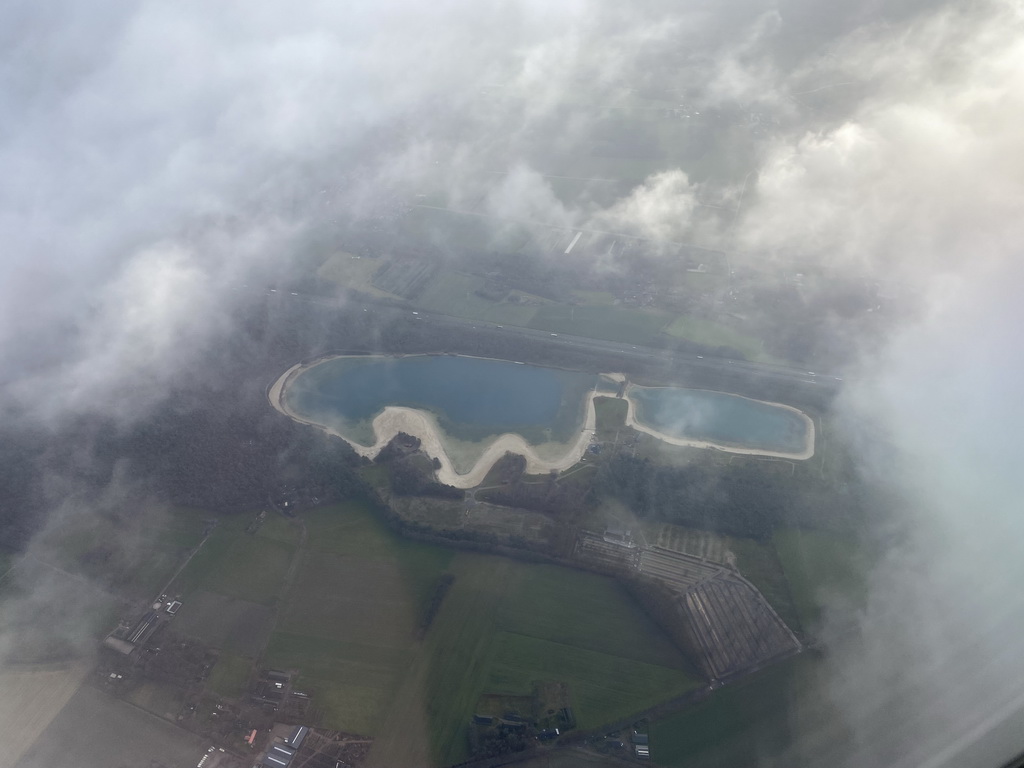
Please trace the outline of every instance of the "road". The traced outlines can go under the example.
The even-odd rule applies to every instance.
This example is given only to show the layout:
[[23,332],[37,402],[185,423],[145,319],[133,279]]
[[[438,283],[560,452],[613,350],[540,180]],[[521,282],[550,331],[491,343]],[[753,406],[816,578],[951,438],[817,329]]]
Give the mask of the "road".
[[399,321],[415,321],[463,328],[486,330],[491,334],[506,334],[510,337],[531,338],[544,343],[550,348],[557,347],[618,356],[648,364],[683,363],[692,368],[716,372],[742,374],[774,380],[811,385],[835,392],[842,380],[839,376],[795,367],[720,357],[708,354],[702,355],[691,352],[611,341],[534,329],[525,327],[464,318],[380,301],[330,298],[284,289],[262,289],[245,286],[246,291],[258,291],[283,301],[303,301],[327,307],[372,313],[382,324]]

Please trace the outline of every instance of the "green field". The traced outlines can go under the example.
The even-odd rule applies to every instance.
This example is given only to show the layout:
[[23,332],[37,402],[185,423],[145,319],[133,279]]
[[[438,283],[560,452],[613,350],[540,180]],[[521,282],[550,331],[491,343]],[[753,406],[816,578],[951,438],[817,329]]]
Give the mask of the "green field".
[[341,505],[317,509],[303,516],[307,531],[307,549],[267,650],[266,662],[271,666],[300,669],[299,685],[313,694],[317,707],[324,711],[324,726],[374,736],[408,666],[415,641],[414,629],[421,605],[453,556],[451,551],[397,537],[364,504],[352,502]]
[[531,328],[559,333],[563,333],[626,343],[643,344],[650,343],[670,319],[669,315],[659,311],[605,306],[570,306],[558,304],[541,306],[529,324]]
[[209,687],[218,695],[228,698],[239,698],[245,693],[252,667],[252,660],[230,653],[222,653],[211,671],[208,681]]
[[295,524],[271,512],[253,534],[245,530],[256,518],[255,513],[223,519],[211,533],[201,548],[171,585],[170,592],[181,596],[183,604],[174,621],[175,630],[227,652],[243,656],[254,656],[260,653],[274,625],[275,609],[284,587],[284,577],[296,552],[300,531]]
[[805,687],[815,660],[807,655],[801,655],[768,668],[750,677],[715,691],[709,699],[696,706],[654,722],[650,729],[651,759],[661,765],[683,768],[730,768],[762,764],[760,760],[784,750],[789,740],[790,699],[793,695]]
[[376,556],[340,556],[311,551],[303,560],[296,582],[278,623],[278,630],[348,642],[389,647],[404,647],[413,630],[415,611],[397,562]]
[[239,532],[238,525],[219,526],[176,582],[174,588],[187,597],[189,593],[201,586],[229,597],[256,603],[271,604],[277,599],[294,547],[273,538]]
[[241,515],[223,520],[212,532],[203,546],[172,585],[172,590],[185,596],[197,589],[212,590],[229,597],[270,605],[278,596],[282,578],[294,553],[299,534],[298,529],[275,513],[270,513],[255,533],[245,533],[246,527],[255,519],[255,515]]
[[267,666],[300,670],[296,685],[313,696],[315,707],[323,712],[322,726],[370,736],[376,735],[380,721],[408,665],[407,648],[386,648],[363,644],[347,643],[323,638],[277,632],[270,639],[265,658]]
[[[366,503],[352,502],[311,511],[301,517],[307,533],[300,549],[294,523],[270,515],[256,534],[244,532],[251,518],[234,520],[219,526],[179,580],[186,598],[175,622],[182,632],[202,637],[223,650],[208,685],[224,696],[239,696],[252,668],[247,658],[263,653],[259,665],[298,670],[297,686],[311,694],[324,727],[392,740],[424,721],[421,752],[443,766],[467,759],[466,728],[483,694],[530,697],[538,681],[565,683],[580,728],[593,728],[632,714],[699,684],[686,659],[614,579],[581,571],[444,548],[399,537],[385,526]],[[455,578],[425,634],[422,623],[435,586],[444,572]]]
[[131,511],[72,518],[42,534],[37,542],[37,557],[64,570],[81,576],[116,593],[137,599],[147,599],[160,589],[191,550],[201,539],[207,514],[187,508],[176,508],[165,511],[140,513],[136,519]]
[[597,439],[602,441],[613,440],[619,431],[626,429],[625,422],[628,409],[628,405],[625,399],[610,397],[595,398],[596,430]]
[[450,270],[439,270],[413,302],[415,306],[430,311],[465,318],[504,324],[526,326],[537,312],[538,307],[534,305],[491,300],[475,293],[485,285],[485,279],[480,277]]
[[629,659],[671,667],[679,666],[682,661],[679,651],[634,602],[622,586],[612,579],[587,572],[547,565],[529,565],[516,562],[512,567],[501,608],[500,625],[507,631]]
[[736,564],[741,574],[759,590],[789,627],[798,632],[804,628],[803,617],[796,609],[790,590],[789,582],[772,546],[750,538],[728,537],[728,546],[736,557]]
[[580,290],[574,290],[572,293],[573,299],[578,303],[593,307],[610,307],[615,306],[616,299],[613,294],[607,292]]
[[396,563],[413,601],[417,602],[427,598],[439,574],[445,571],[454,554],[452,550],[403,538],[391,531],[364,502],[349,502],[338,506],[317,509],[304,516],[308,534],[308,546],[311,550],[342,556],[370,557]]
[[389,298],[400,298],[379,289],[371,284],[372,278],[382,263],[381,259],[356,256],[345,252],[329,255],[318,268],[315,273],[320,279],[329,281],[347,290],[359,291],[375,296]]
[[261,539],[268,539],[292,547],[298,544],[301,538],[301,526],[294,521],[277,514],[268,512],[263,522],[260,523],[255,535]]
[[709,347],[727,347],[738,352],[746,359],[754,361],[773,362],[773,358],[764,353],[762,342],[757,338],[716,321],[685,315],[680,315],[664,328],[665,333],[676,338],[685,339]]
[[504,632],[495,637],[495,656],[485,686],[488,692],[523,694],[531,690],[534,682],[544,680],[568,683],[575,715],[580,728],[594,728],[631,715],[641,709],[684,692],[696,683],[682,671],[666,667],[533,637]]
[[460,554],[452,565],[457,579],[428,637],[425,650],[430,669],[429,679],[431,730],[435,760],[442,765],[466,760],[465,726],[482,694],[530,695],[536,680],[567,682],[580,728],[594,728],[681,693],[698,684],[685,659],[614,579],[556,566],[536,565],[485,555]]
[[863,575],[867,570],[857,542],[851,537],[820,531],[786,529],[773,533],[772,541],[787,579],[793,603],[805,628],[812,629],[820,621],[822,609],[831,599],[840,598],[855,603],[862,601],[864,593]]

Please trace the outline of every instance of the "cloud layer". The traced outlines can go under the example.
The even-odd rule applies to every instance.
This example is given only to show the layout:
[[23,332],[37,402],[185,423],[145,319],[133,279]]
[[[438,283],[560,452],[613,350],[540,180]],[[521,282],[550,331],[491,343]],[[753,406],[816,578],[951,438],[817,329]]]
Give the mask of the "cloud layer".
[[[311,231],[370,217],[396,197],[404,204],[422,188],[451,206],[502,219],[579,226],[721,248],[740,262],[894,285],[894,296],[917,296],[925,311],[879,350],[866,351],[843,406],[851,423],[870,422],[885,434],[892,462],[881,468],[873,445],[864,442],[863,470],[900,500],[855,638],[838,638],[822,690],[842,715],[840,740],[795,721],[804,765],[938,765],[1000,718],[1024,686],[1024,665],[1012,651],[1024,625],[1016,542],[1022,540],[1017,438],[1024,426],[1018,393],[1024,362],[1017,337],[1024,219],[1024,21],[1018,3],[850,5],[827,15],[801,3],[566,3],[391,0],[373,5],[310,1],[288,9],[268,3],[106,3],[97,8],[9,3],[0,12],[0,364],[4,392],[53,424],[70,415],[97,411],[131,420],[159,402],[176,371],[232,332],[240,287],[263,285],[286,269]],[[615,141],[630,147],[632,181],[610,201],[560,196],[550,176],[572,176],[571,154],[591,158]],[[622,115],[637,116],[651,94],[692,124],[687,140],[651,161],[640,133],[619,135]],[[699,215],[709,194],[726,206],[721,217]]]

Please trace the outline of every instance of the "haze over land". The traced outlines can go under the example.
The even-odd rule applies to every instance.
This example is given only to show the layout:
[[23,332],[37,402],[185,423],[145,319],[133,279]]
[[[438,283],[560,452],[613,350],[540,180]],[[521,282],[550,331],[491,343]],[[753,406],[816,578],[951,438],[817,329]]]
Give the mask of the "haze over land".
[[[48,531],[114,525],[109,567],[125,568],[143,557],[147,532],[169,516],[149,473],[103,450],[173,403],[173,413],[239,386],[216,363],[257,348],[265,326],[282,323],[293,288],[302,298],[326,258],[353,248],[407,248],[411,229],[380,245],[397,221],[438,207],[472,215],[499,256],[540,231],[647,238],[644,267],[674,274],[720,258],[723,296],[736,291],[747,323],[766,328],[761,348],[801,372],[821,359],[844,382],[836,407],[862,473],[878,491],[869,539],[877,553],[862,606],[840,606],[822,633],[830,652],[817,684],[840,718],[824,723],[796,702],[790,751],[764,758],[777,765],[993,765],[1024,748],[1002,721],[1022,707],[1024,663],[1014,648],[1024,626],[1020,453],[1022,353],[1018,296],[1024,226],[1024,11],[1015,2],[877,4],[609,2],[392,2],[356,7],[310,1],[287,9],[264,3],[7,4],[0,12],[0,359],[4,429],[33,435],[33,452],[12,454],[4,483],[34,500],[32,517],[5,509],[13,562],[49,561]],[[87,650],[95,585],[74,592],[43,568],[7,608],[0,653],[56,622],[64,642]],[[568,281],[629,275],[635,267],[631,250],[548,246],[522,262]],[[429,219],[409,257],[460,268],[459,239]],[[340,290],[316,298],[343,309],[352,300]],[[326,329],[302,330],[326,344]]]

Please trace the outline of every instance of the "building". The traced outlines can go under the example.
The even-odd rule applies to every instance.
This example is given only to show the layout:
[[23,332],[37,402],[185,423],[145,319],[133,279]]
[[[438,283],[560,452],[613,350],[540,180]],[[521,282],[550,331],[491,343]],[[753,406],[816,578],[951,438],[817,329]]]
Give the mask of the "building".
[[134,628],[128,637],[128,641],[135,645],[142,645],[153,633],[159,624],[157,612],[149,611],[143,617]]
[[269,747],[265,756],[262,761],[262,765],[266,768],[286,768],[291,762],[294,757],[296,749],[286,743],[278,742]]
[[310,729],[306,726],[297,726],[292,732],[286,740],[286,743],[295,750],[299,750]]
[[604,533],[603,538],[605,542],[631,548],[636,547],[631,537],[631,530],[619,526],[608,526]]
[[135,650],[135,646],[131,643],[124,639],[111,636],[109,636],[103,641],[102,645],[112,650],[127,656],[131,654]]

